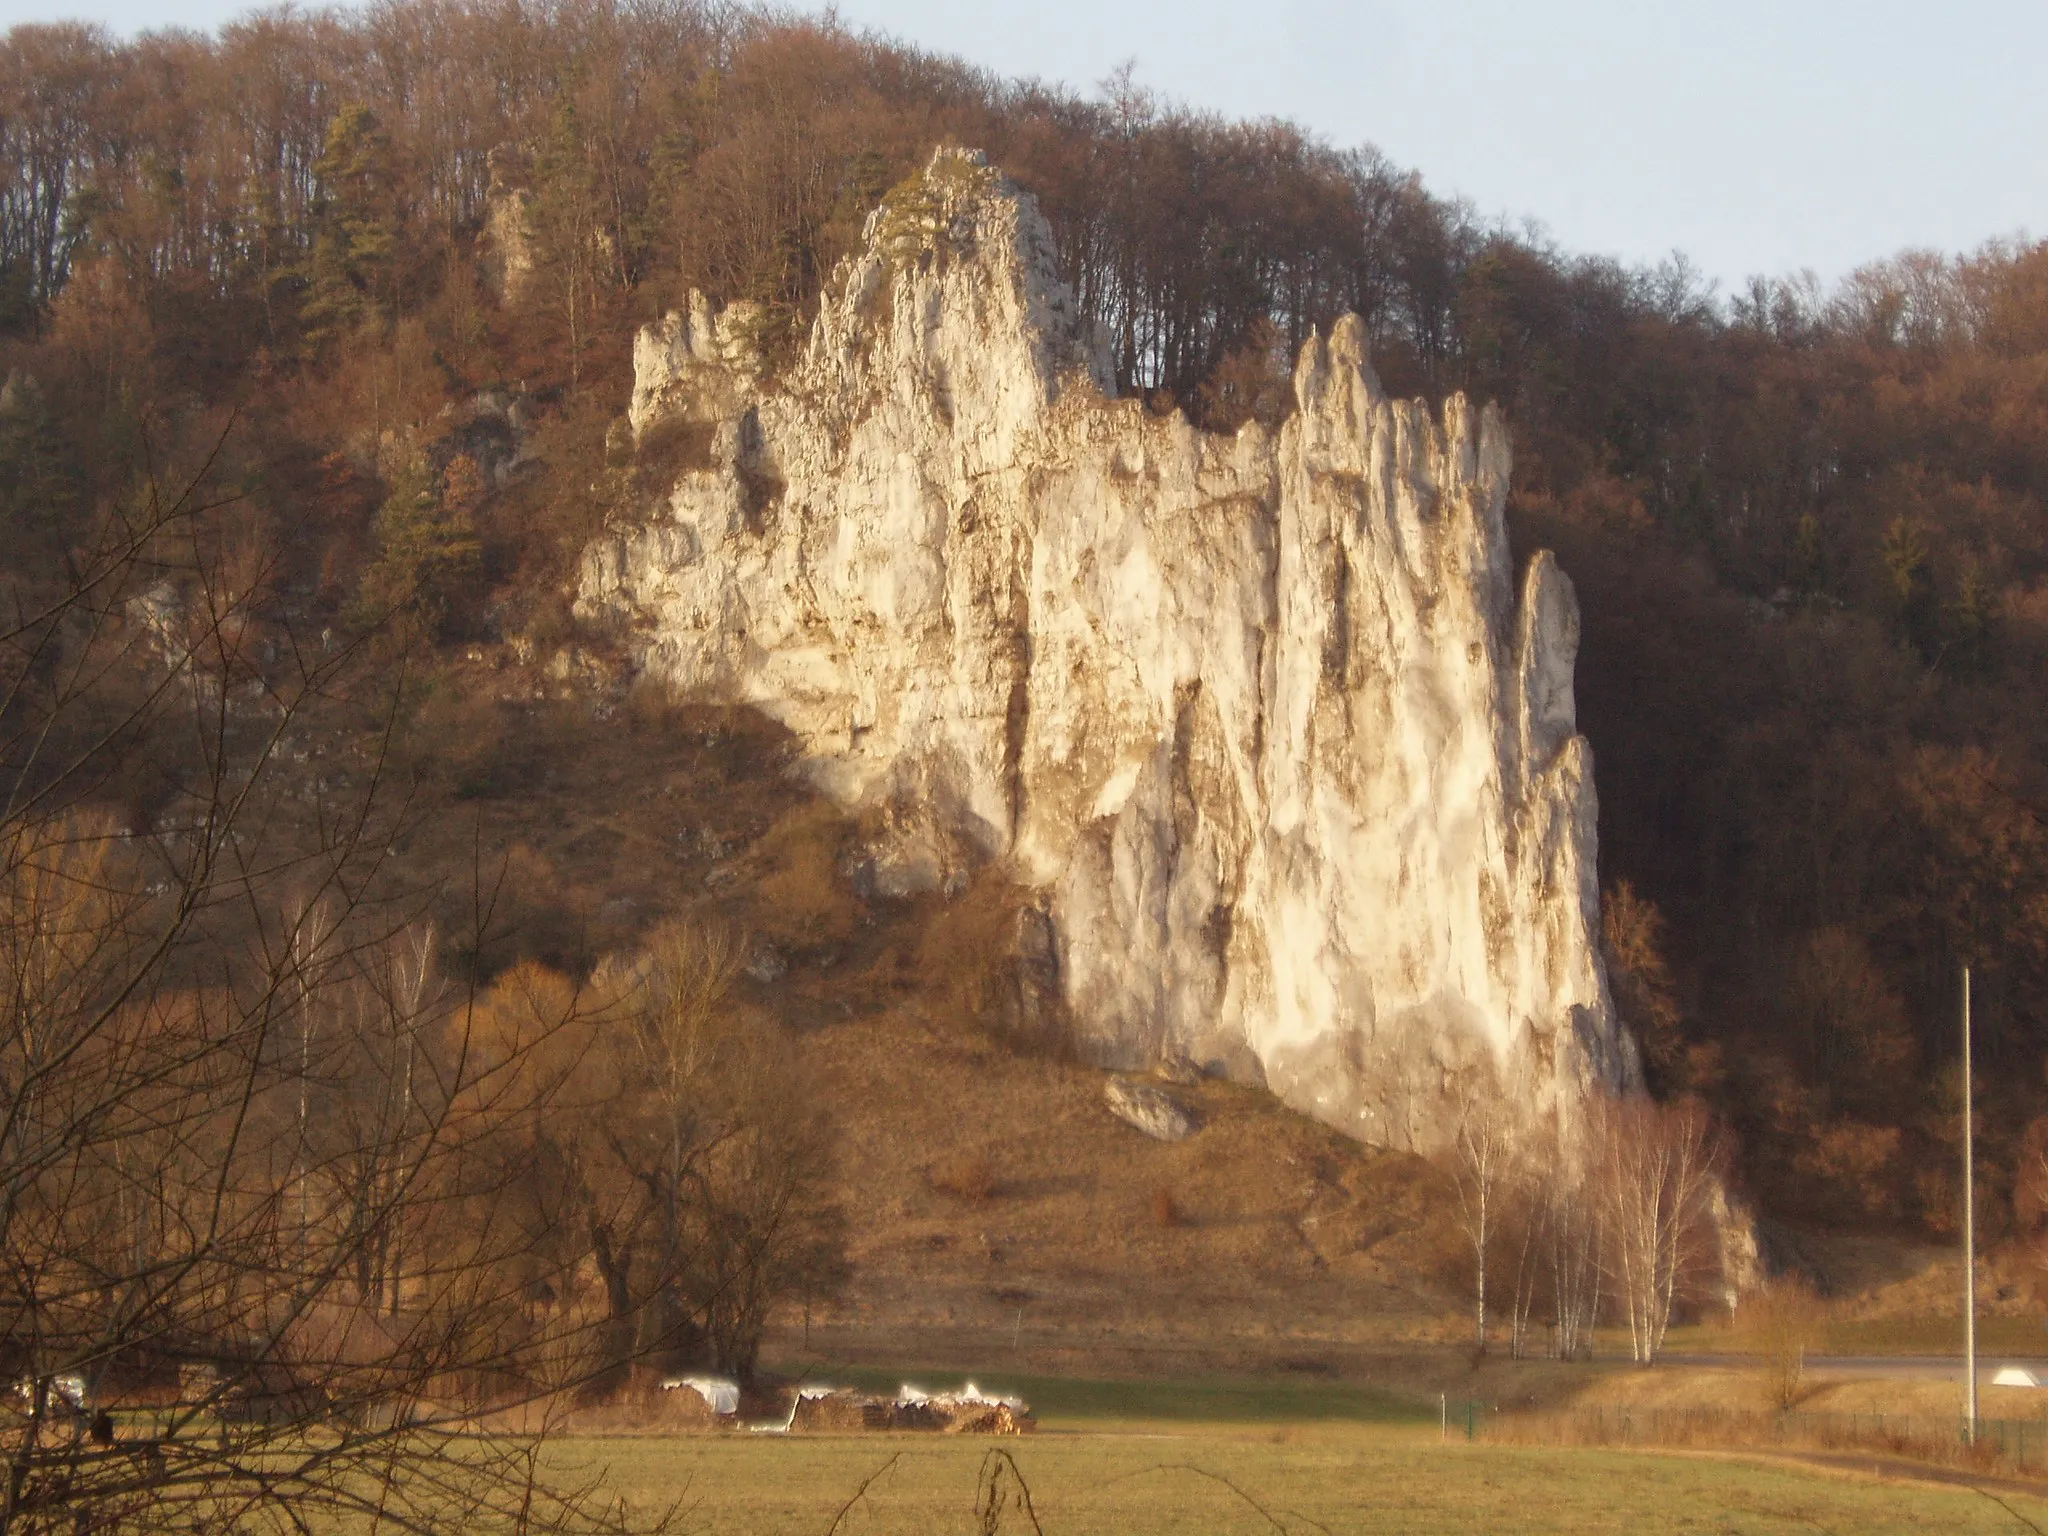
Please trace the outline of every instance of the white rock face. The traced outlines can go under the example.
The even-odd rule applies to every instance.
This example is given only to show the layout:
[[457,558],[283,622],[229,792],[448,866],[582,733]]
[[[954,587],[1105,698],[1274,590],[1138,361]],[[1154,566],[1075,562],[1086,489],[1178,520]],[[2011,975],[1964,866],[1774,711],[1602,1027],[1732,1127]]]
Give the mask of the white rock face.
[[1218,1065],[1369,1141],[1427,1149],[1449,1135],[1452,1086],[1475,1067],[1497,1071],[1533,1111],[1570,1110],[1593,1084],[1632,1085],[1635,1051],[1614,1022],[1600,962],[1591,753],[1574,725],[1575,596],[1547,553],[1515,580],[1503,518],[1510,452],[1496,412],[1387,400],[1349,317],[1301,351],[1294,413],[1276,435],[1252,425],[1225,439],[1110,396],[1107,364],[1056,276],[1048,232],[1030,201],[969,152],[945,151],[870,219],[866,252],[837,276],[799,362],[771,389],[746,342],[752,317],[701,302],[638,338],[632,421],[642,440],[667,423],[709,442],[650,525],[619,530],[586,553],[579,603],[584,618],[620,625],[648,668],[686,695],[757,706],[799,736],[813,780],[841,803],[880,810],[897,835],[873,865],[884,892],[933,887],[986,858],[1038,892],[1076,1036],[1101,1064],[1132,1070],[1178,1056]]
[[486,282],[504,303],[517,306],[527,298],[538,266],[531,218],[532,194],[525,184],[527,169],[517,154],[508,148],[492,151],[487,159],[490,173],[483,243]]
[[1105,1082],[1105,1101],[1112,1115],[1147,1136],[1157,1140],[1175,1142],[1186,1139],[1196,1128],[1194,1117],[1178,1099],[1164,1089],[1123,1077],[1111,1076]]

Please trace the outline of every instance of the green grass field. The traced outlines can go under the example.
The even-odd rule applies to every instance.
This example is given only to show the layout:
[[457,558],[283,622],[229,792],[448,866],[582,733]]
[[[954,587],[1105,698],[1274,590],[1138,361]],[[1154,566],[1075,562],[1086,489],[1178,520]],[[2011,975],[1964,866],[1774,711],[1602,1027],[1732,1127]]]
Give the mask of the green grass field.
[[[1248,1428],[1183,1425],[1151,1431],[1049,1432],[1005,1443],[934,1436],[733,1436],[564,1442],[557,1452],[568,1471],[609,1465],[614,1486],[642,1511],[673,1503],[680,1530],[728,1536],[822,1536],[865,1479],[874,1481],[838,1522],[843,1536],[937,1536],[975,1531],[974,1500],[982,1459],[1000,1446],[1015,1456],[1047,1536],[1163,1536],[1167,1533],[1378,1533],[1787,1532],[2021,1532],[2048,1522],[2048,1501],[2004,1494],[2019,1516],[1978,1492],[1853,1478],[1765,1460],[1439,1443],[1434,1427],[1349,1425]],[[1012,1517],[1001,1529],[1030,1531],[1030,1522]]]
[[[1960,1356],[1964,1346],[1963,1329],[1960,1318],[1837,1320],[1826,1327],[1825,1350],[1839,1355],[1950,1354]],[[2048,1330],[2037,1317],[1985,1317],[1978,1319],[1978,1345],[1981,1352],[2039,1358],[2048,1355]]]
[[[1960,1355],[1964,1346],[1961,1317],[1934,1316],[1835,1320],[1825,1324],[1818,1353],[1837,1356]],[[2037,1358],[2048,1357],[2048,1328],[2039,1317],[1986,1317],[1978,1320],[1978,1345],[1982,1354]],[[1666,1352],[1680,1355],[1744,1352],[1748,1342],[1724,1325],[1692,1326],[1672,1329],[1666,1340]],[[1626,1347],[1625,1341],[1610,1348]]]

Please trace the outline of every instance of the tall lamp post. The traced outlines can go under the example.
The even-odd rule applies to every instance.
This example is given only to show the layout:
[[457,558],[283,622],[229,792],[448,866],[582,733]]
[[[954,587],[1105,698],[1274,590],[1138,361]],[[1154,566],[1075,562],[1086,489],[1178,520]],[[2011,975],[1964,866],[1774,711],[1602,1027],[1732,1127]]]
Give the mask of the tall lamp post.
[[1973,1118],[1971,1044],[1970,973],[1968,965],[1963,967],[1962,1013],[1963,1182],[1964,1290],[1965,1307],[1966,1443],[1974,1443],[1978,1414],[1978,1398],[1974,1270],[1974,1190],[1972,1124]]

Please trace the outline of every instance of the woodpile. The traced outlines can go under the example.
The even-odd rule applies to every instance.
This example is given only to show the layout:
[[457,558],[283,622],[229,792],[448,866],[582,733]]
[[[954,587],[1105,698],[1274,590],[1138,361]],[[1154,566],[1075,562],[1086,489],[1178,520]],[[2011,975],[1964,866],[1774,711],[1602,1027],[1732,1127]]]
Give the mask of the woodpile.
[[836,1390],[820,1395],[798,1395],[789,1425],[791,1432],[844,1433],[887,1427],[887,1404],[851,1391]]
[[1035,1431],[1035,1419],[1027,1407],[1000,1402],[990,1406],[983,1406],[979,1412],[961,1412],[947,1427],[949,1432],[966,1434],[1017,1435]]
[[791,1432],[838,1433],[880,1431],[1013,1435],[1032,1432],[1037,1426],[1028,1406],[1018,1400],[986,1396],[970,1383],[959,1393],[927,1394],[906,1386],[894,1399],[871,1396],[847,1389],[803,1388],[793,1407],[788,1427]]

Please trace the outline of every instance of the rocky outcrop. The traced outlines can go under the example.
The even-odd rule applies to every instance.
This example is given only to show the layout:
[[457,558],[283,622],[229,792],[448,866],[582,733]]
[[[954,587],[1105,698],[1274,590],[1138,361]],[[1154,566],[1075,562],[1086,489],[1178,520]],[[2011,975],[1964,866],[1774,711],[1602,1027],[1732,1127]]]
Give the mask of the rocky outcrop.
[[1102,351],[1056,276],[1050,238],[1032,203],[971,152],[944,151],[870,217],[864,251],[836,276],[802,355],[777,385],[765,384],[749,312],[699,300],[638,339],[632,426],[689,439],[675,488],[651,521],[617,529],[585,555],[578,610],[619,628],[646,667],[686,695],[754,705],[793,730],[817,786],[890,828],[886,892],[950,886],[988,859],[1036,891],[1073,1030],[1093,1059],[1126,1070],[1181,1056],[1270,1086],[1291,1102],[1371,1141],[1422,1148],[1442,1141],[1456,1081],[1475,1070],[1500,1074],[1536,1112],[1635,1077],[1633,1050],[1613,1020],[1599,958],[1592,759],[1574,724],[1575,597],[1547,553],[1515,575],[1503,521],[1510,448],[1496,412],[1387,399],[1366,360],[1363,326],[1348,317],[1301,349],[1287,423],[1220,437],[1114,397]]
[[1105,1101],[1112,1116],[1155,1140],[1174,1142],[1186,1139],[1197,1128],[1193,1114],[1174,1096],[1162,1088],[1112,1075],[1105,1084]]
[[482,246],[484,276],[487,285],[502,303],[516,307],[527,299],[537,273],[537,260],[532,220],[532,194],[527,184],[528,169],[523,156],[503,146],[488,154],[489,181]]

